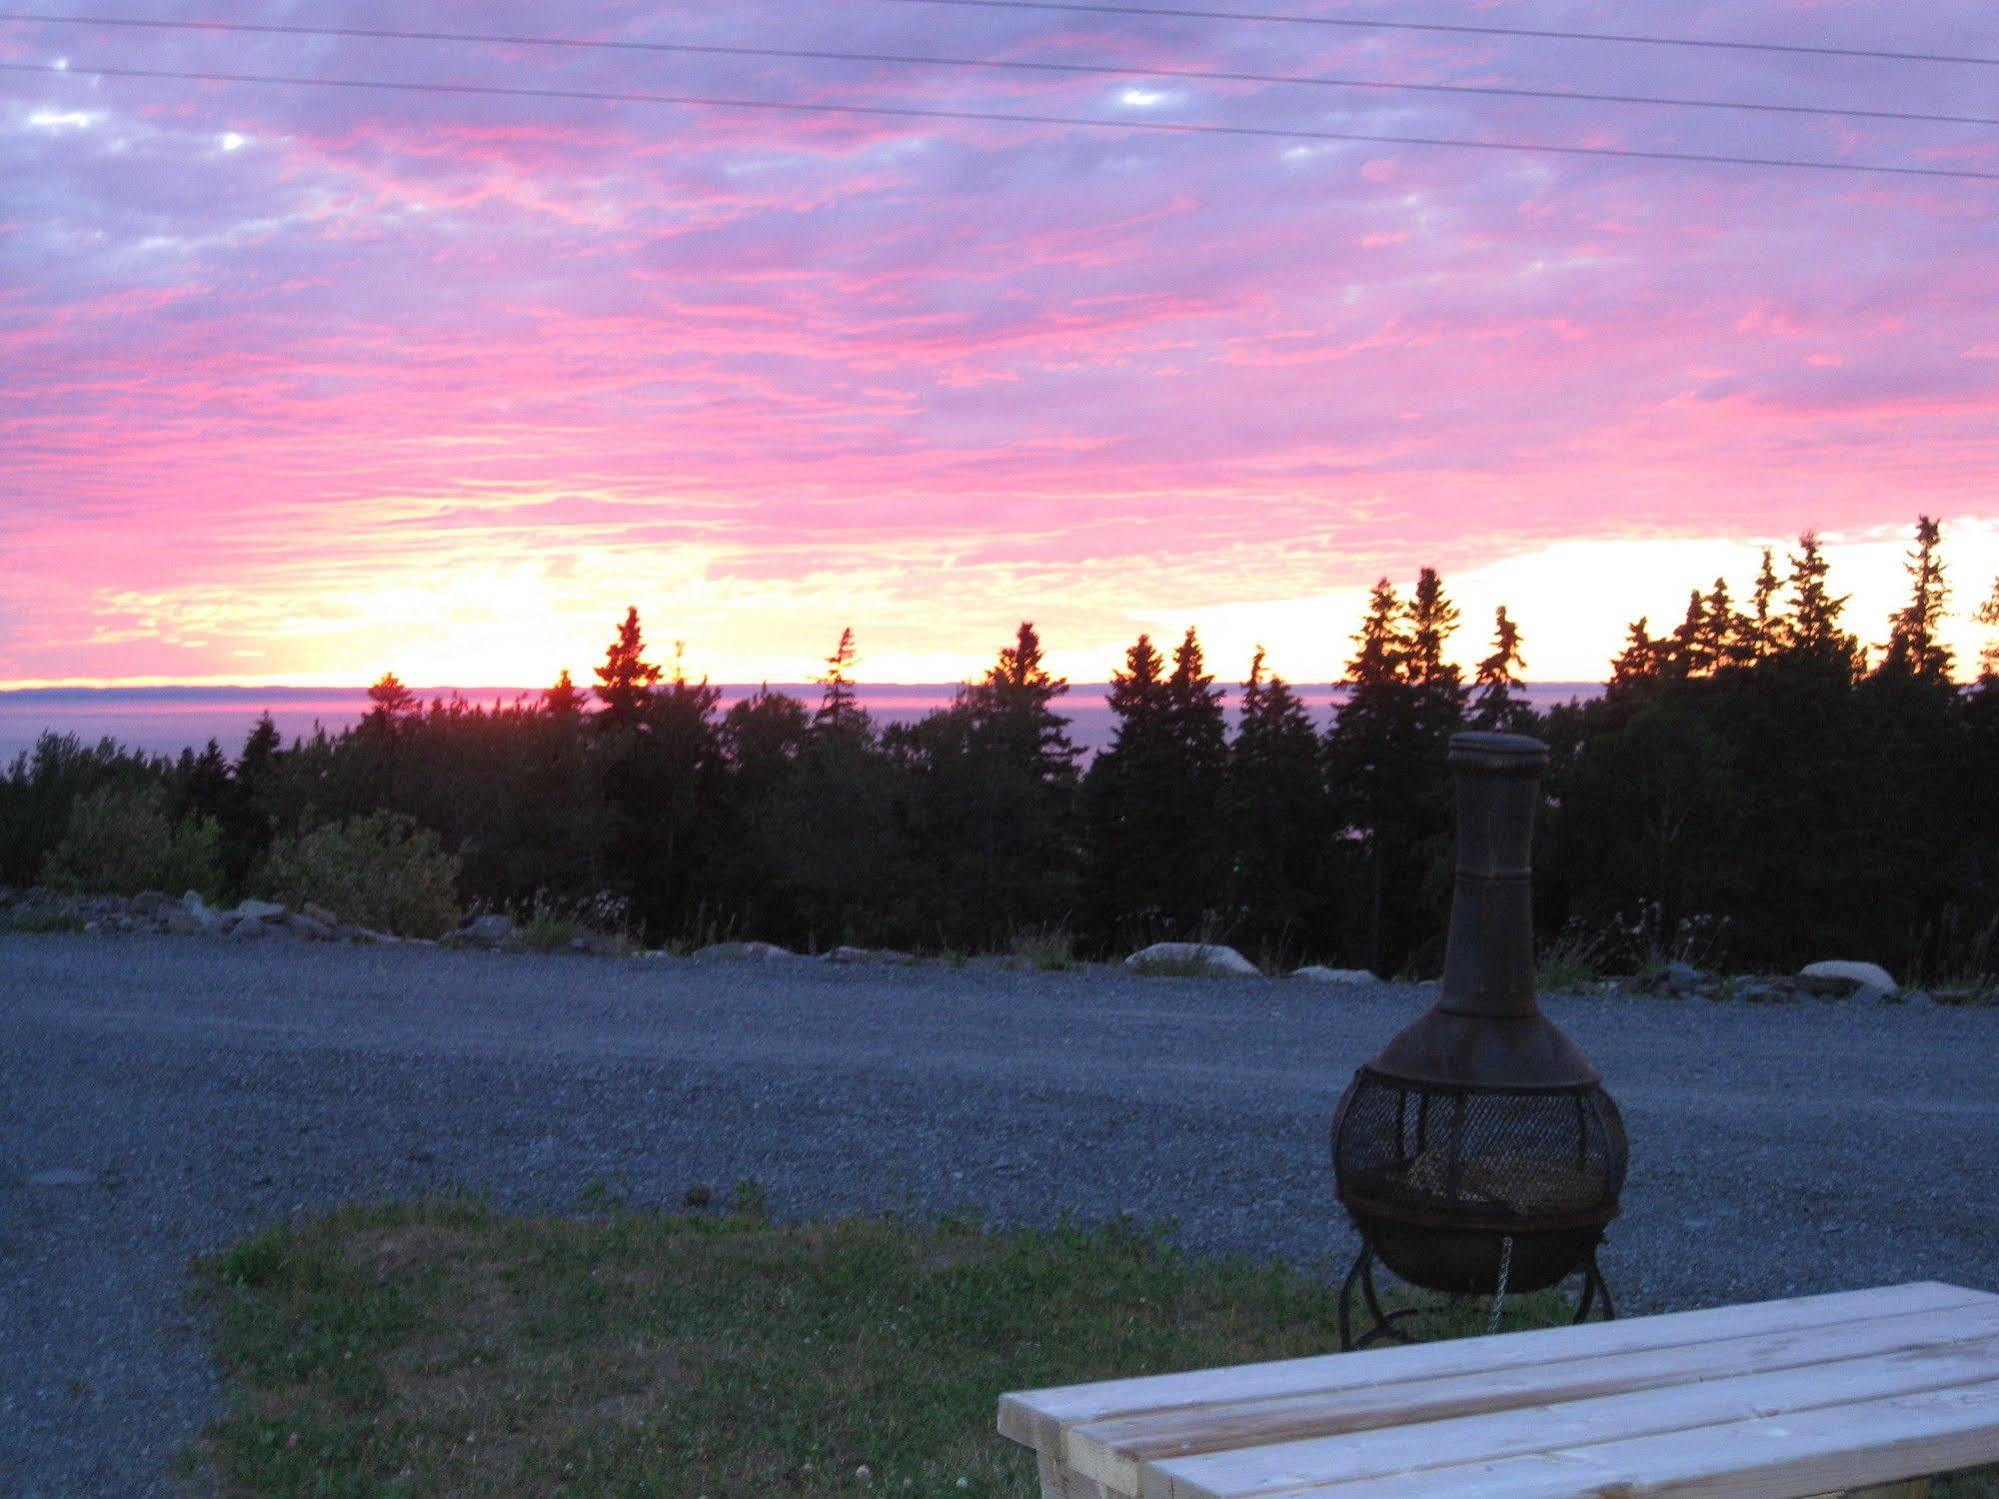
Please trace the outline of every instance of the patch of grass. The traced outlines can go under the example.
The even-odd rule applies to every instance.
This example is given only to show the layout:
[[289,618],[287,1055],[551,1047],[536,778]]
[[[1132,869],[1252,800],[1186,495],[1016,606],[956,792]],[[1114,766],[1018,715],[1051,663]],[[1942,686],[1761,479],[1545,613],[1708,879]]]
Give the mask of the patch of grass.
[[73,911],[59,910],[29,910],[0,916],[0,931],[33,935],[82,932],[85,925],[84,919]]
[[[851,1495],[865,1464],[874,1490],[925,1495],[959,1491],[1024,1499],[1039,1493],[1031,1456],[993,1434],[996,1396],[1009,1389],[1324,1352],[1337,1346],[1335,1292],[1283,1267],[1191,1259],[1127,1225],[996,1234],[964,1220],[919,1227],[891,1218],[773,1227],[754,1186],[741,1184],[729,1215],[616,1215],[583,1219],[509,1219],[464,1202],[351,1210],[257,1234],[204,1266],[219,1312],[229,1403],[194,1454],[225,1494]],[[1535,1320],[1532,1303],[1508,1319]]]
[[1075,966],[1075,937],[1066,927],[1051,924],[1029,928],[1015,933],[1012,942],[1010,955],[1018,962],[1039,971],[1064,971]]
[[1573,992],[1604,977],[1610,944],[1606,935],[1571,919],[1553,940],[1542,947],[1537,959],[1536,988],[1543,993]]
[[[226,1495],[734,1495],[969,1494],[1029,1499],[1040,1492],[1031,1457],[992,1432],[996,1398],[1004,1390],[1326,1352],[1337,1345],[1335,1291],[1277,1265],[1192,1259],[1126,1224],[997,1234],[960,1218],[922,1226],[891,1218],[773,1227],[754,1183],[738,1183],[729,1215],[622,1214],[584,1219],[501,1217],[469,1201],[352,1209],[257,1234],[202,1266],[218,1310],[229,1401],[189,1463]],[[1444,1309],[1423,1329],[1432,1336],[1483,1332],[1487,1302],[1469,1301]],[[1567,1310],[1549,1294],[1509,1302],[1506,1326],[1546,1325]],[[1945,1481],[1936,1492],[1951,1499],[1995,1499],[1990,1473]]]
[[576,921],[539,913],[516,927],[509,938],[508,946],[523,951],[545,953],[566,950],[574,939],[591,935],[588,929]]

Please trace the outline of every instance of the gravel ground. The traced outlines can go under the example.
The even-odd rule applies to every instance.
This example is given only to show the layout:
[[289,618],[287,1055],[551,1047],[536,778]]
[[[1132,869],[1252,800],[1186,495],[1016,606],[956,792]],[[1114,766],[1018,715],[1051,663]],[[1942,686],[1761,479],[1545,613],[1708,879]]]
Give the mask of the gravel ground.
[[[166,1492],[176,1456],[210,1413],[216,1390],[186,1264],[263,1223],[351,1200],[469,1187],[503,1208],[566,1209],[595,1182],[635,1204],[678,1204],[688,1186],[757,1179],[780,1215],[969,1204],[1008,1221],[1114,1214],[1175,1220],[1186,1243],[1342,1268],[1354,1245],[1330,1198],[1324,1131],[1346,1077],[1428,999],[1408,988],[1355,992],[1246,980],[1139,979],[1112,971],[1061,973],[551,958],[187,939],[0,936],[0,1491],[13,1496]],[[1625,1310],[1657,1310],[1930,1277],[1999,1289],[1999,1011],[1590,999],[1547,1003],[1608,1076],[1634,1143],[1631,1178],[1604,1263]]]

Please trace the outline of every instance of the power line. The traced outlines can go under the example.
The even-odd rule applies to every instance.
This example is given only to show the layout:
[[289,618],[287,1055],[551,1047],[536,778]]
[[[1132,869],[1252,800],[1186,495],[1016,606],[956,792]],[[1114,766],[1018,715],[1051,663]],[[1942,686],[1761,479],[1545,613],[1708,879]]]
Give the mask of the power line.
[[992,9],[1013,9],[1213,20],[1251,21],[1359,29],[1649,45],[1912,62],[1999,66],[1999,57],[1669,36],[1451,23],[1413,22],[1282,13],[1235,12],[1150,5],[1109,5],[1077,0],[882,0],[886,3],[916,3]]
[[464,32],[371,27],[40,14],[0,11],[0,21],[172,31],[479,44],[685,55],[704,55],[1133,77],[1359,89],[1709,109],[1943,124],[1999,126],[1999,117],[1799,104],[1572,91],[1493,85],[1450,84],[1046,60],[987,59],[937,55],[563,37],[555,35]]
[[1976,181],[1999,181],[1999,172],[1900,165],[1576,145],[1198,123],[1128,120],[903,106],[842,104],[669,93],[598,91],[432,81],[403,81],[102,66],[0,62],[0,71],[73,77],[88,74],[115,78],[286,86],[680,106],[982,123],[1038,125],[1145,132],[1554,154],[1571,156],[1907,176]]

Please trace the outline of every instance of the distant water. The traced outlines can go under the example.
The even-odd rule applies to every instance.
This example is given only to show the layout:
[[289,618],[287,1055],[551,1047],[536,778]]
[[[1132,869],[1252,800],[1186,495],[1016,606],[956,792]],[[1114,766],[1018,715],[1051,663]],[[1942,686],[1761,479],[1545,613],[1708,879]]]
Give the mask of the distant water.
[[[46,731],[74,734],[90,742],[106,737],[151,752],[166,753],[203,745],[212,737],[233,757],[261,713],[269,712],[287,742],[322,725],[332,733],[355,722],[368,706],[364,688],[162,686],[134,688],[55,688],[0,691],[0,761],[10,761]],[[913,721],[951,702],[958,684],[861,685],[860,702],[881,722]],[[1075,743],[1090,751],[1109,741],[1114,724],[1102,684],[1076,685],[1061,703]],[[1525,696],[1538,707],[1601,694],[1600,683],[1531,684]],[[537,693],[540,689],[427,687],[417,690],[425,700],[457,694],[482,705]],[[1330,717],[1331,690],[1322,686],[1301,689],[1322,720]],[[820,688],[810,684],[772,684],[772,688],[816,704]],[[723,686],[724,706],[754,693],[755,686]],[[1232,709],[1240,690],[1231,690],[1228,701]]]

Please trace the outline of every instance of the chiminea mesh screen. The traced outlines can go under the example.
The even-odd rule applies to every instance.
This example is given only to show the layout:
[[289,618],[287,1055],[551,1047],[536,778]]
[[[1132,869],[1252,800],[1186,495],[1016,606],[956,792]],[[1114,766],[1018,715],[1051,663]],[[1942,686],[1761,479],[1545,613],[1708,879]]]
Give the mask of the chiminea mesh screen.
[[1406,1219],[1501,1231],[1605,1220],[1614,1212],[1625,1173],[1625,1143],[1613,1101],[1597,1086],[1551,1091],[1429,1087],[1363,1070],[1356,1079],[1335,1135],[1335,1170],[1345,1196]]

